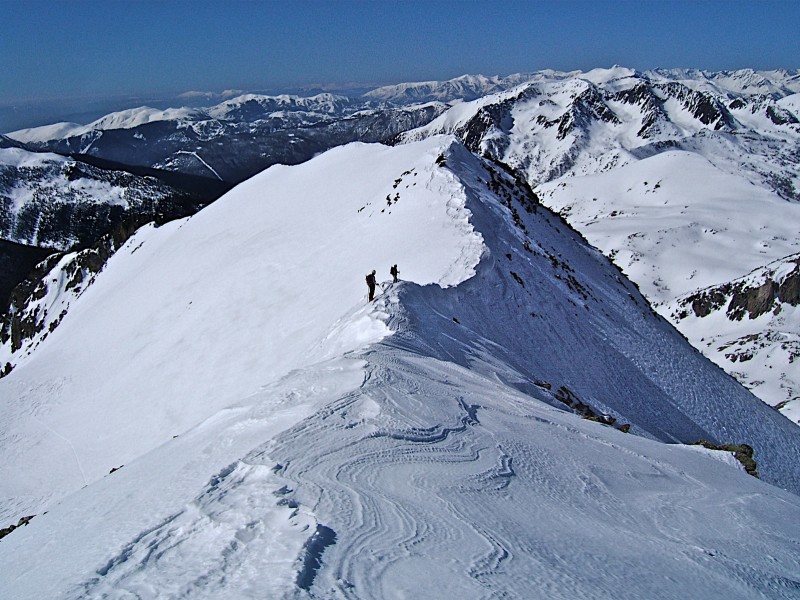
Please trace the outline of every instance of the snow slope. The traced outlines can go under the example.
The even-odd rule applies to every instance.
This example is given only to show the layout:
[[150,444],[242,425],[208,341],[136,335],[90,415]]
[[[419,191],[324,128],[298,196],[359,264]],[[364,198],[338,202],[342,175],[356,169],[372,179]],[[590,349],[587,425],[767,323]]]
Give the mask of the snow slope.
[[[795,415],[800,395],[800,363],[791,358],[793,352],[786,344],[798,335],[796,320],[785,312],[774,325],[767,325],[768,315],[756,323],[734,321],[723,317],[712,324],[708,318],[701,326],[696,319],[676,319],[676,308],[680,298],[742,278],[755,269],[800,252],[800,239],[797,235],[800,206],[752,184],[743,177],[724,172],[698,154],[671,150],[601,174],[570,178],[539,187],[543,202],[561,213],[593,243],[616,262],[639,286],[660,313],[671,320],[693,343],[771,406],[780,406],[785,413]],[[754,335],[771,359],[740,361],[725,348],[747,337],[755,341]]]
[[[0,540],[0,567],[5,589],[14,598],[138,597],[143,598],[394,598],[445,595],[544,598],[775,598],[795,596],[800,585],[800,498],[780,487],[800,492],[800,431],[688,346],[611,264],[498,166],[480,161],[446,136],[393,148],[355,144],[328,152],[298,167],[271,167],[188,220],[142,230],[116,253],[45,341],[29,355],[12,356],[17,368],[0,381],[0,480],[4,521],[36,512],[34,520]],[[665,443],[700,439],[753,444],[764,482],[751,477],[727,453]],[[362,277],[372,266],[383,273],[396,261],[404,283],[384,286],[376,302],[367,305]],[[578,417],[590,409],[632,425],[630,434]]]
[[[796,99],[797,73],[789,72],[666,70],[642,72],[616,67],[581,73],[543,75],[519,86],[456,105],[424,127],[402,134],[407,141],[443,133],[455,133],[473,152],[491,155],[523,173],[547,206],[559,211],[593,243],[619,264],[665,317],[673,314],[672,306],[687,294],[732,281],[798,251],[797,224],[800,220],[800,127]],[[794,415],[800,402],[800,364],[793,360],[794,326],[790,323],[780,330],[755,331],[772,357],[768,366],[757,360],[741,362],[728,358],[729,352],[709,351],[707,331],[699,337],[689,321],[673,321],[695,345],[769,404]],[[737,338],[726,337],[715,348],[734,343]]]
[[639,286],[656,307],[689,292],[735,279],[762,265],[800,250],[800,241],[796,234],[800,208],[759,187],[755,187],[743,177],[726,173],[695,152],[667,151],[605,173],[571,178],[541,186],[537,190],[543,202],[564,216],[594,244],[615,261]]
[[[21,443],[2,445],[4,488],[39,496],[74,490],[238,400],[257,390],[259,386],[326,354],[325,348],[310,352],[337,319],[350,311],[364,293],[365,260],[386,265],[396,256],[408,257],[407,275],[421,282],[457,283],[469,275],[480,254],[480,236],[463,234],[471,229],[456,195],[451,205],[441,205],[440,198],[447,193],[447,182],[432,173],[419,173],[418,211],[399,202],[390,212],[395,228],[381,231],[382,251],[369,231],[378,219],[390,217],[382,211],[400,162],[413,169],[420,151],[411,147],[403,157],[382,166],[380,154],[370,159],[376,175],[371,185],[355,187],[343,163],[360,162],[356,148],[337,160],[342,151],[332,151],[310,166],[272,169],[237,188],[237,194],[189,220],[146,229],[127,243],[128,252],[114,254],[103,276],[81,294],[80,303],[29,359],[8,356],[16,366],[15,375],[1,381],[3,398],[10,398],[4,409],[4,430]],[[369,319],[364,326],[335,336],[338,353],[385,335],[385,327]],[[35,473],[60,465],[45,481],[34,481],[19,462],[24,455]],[[416,224],[417,212],[432,203],[440,215]],[[65,443],[61,431],[83,430],[81,440]],[[314,178],[298,193],[296,183],[311,168]],[[338,231],[329,214],[332,205],[349,218],[339,218]],[[437,239],[437,253],[423,252],[425,239]],[[373,148],[363,147],[364,155],[374,155]],[[460,220],[447,215],[461,211]],[[7,501],[3,510],[14,510]]]

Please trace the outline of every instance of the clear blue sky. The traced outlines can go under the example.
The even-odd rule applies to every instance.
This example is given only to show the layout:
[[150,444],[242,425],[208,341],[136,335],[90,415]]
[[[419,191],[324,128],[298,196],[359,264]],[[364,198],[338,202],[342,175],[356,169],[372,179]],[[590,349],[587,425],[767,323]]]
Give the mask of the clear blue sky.
[[694,67],[715,70],[750,67],[758,69],[800,68],[800,0],[636,0],[542,0],[538,1],[404,0],[393,2],[373,0],[287,1],[132,0],[128,1],[0,0],[0,105],[21,105],[66,98],[92,100],[113,96],[170,97],[191,90],[204,91],[274,89],[324,83],[380,83],[449,78],[466,73],[505,74],[551,68],[559,70],[588,69],[616,64],[642,69],[658,67]]

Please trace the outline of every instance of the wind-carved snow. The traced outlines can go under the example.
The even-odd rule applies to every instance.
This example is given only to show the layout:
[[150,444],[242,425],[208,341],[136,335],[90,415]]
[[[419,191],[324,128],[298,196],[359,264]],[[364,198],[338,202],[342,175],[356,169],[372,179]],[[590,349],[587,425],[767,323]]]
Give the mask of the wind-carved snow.
[[[320,597],[363,598],[398,598],[438,593],[442,586],[464,598],[481,598],[491,594],[533,598],[604,598],[679,597],[689,589],[701,596],[747,597],[785,588],[785,598],[797,592],[798,584],[786,575],[795,572],[788,556],[778,570],[768,557],[739,553],[740,544],[765,548],[791,543],[792,535],[780,525],[797,509],[778,504],[779,516],[746,491],[751,481],[740,480],[744,487],[724,492],[732,502],[720,506],[718,492],[709,482],[736,469],[677,447],[670,447],[565,419],[563,414],[507,388],[503,392],[474,372],[450,363],[431,361],[403,348],[370,354],[370,375],[357,397],[350,397],[281,436],[272,455],[287,463],[286,475],[297,480],[301,505],[312,504],[316,517],[337,533],[336,543],[327,549],[313,591]],[[777,520],[753,538],[743,534],[748,518]],[[310,451],[299,441],[308,437],[327,441]],[[796,499],[783,497],[797,508]]]
[[[323,154],[311,165],[271,168],[190,219],[143,229],[111,257],[105,271],[85,290],[58,326],[33,354],[2,355],[17,365],[12,375],[0,381],[0,395],[6,399],[1,429],[21,442],[0,447],[3,498],[64,494],[85,484],[63,439],[49,432],[42,423],[70,438],[90,482],[190,427],[284,373],[332,355],[324,342],[333,324],[366,300],[365,274],[374,267],[387,275],[390,265],[399,262],[402,276],[421,282],[452,286],[471,276],[483,250],[480,235],[473,231],[458,182],[433,162],[442,149],[442,140],[432,140],[422,147],[402,149],[357,145]],[[330,342],[338,355],[378,340],[389,331],[372,322]],[[20,474],[49,469],[55,465],[61,466],[43,481]],[[7,518],[22,509],[4,501],[0,517]],[[57,381],[59,386],[30,387],[29,382]],[[366,180],[357,176],[363,170],[374,175]],[[310,180],[298,188],[309,172]]]
[[238,581],[244,583],[244,593],[262,573],[268,575],[257,593],[277,598],[292,581],[299,549],[316,525],[312,517],[299,511],[285,482],[267,465],[237,462],[227,467],[210,480],[207,487],[191,504],[156,527],[136,537],[97,571],[97,575],[80,587],[75,597],[100,597],[123,592],[138,597],[220,597]]
[[[38,492],[50,490],[61,501],[27,506],[24,494],[38,491],[18,478],[13,488],[17,511],[34,510],[38,516],[0,542],[3,588],[14,597],[391,598],[435,596],[557,598],[795,597],[800,587],[800,498],[780,487],[800,491],[800,431],[691,349],[607,260],[547,210],[499,165],[476,158],[449,137],[392,148],[356,144],[327,153],[299,167],[270,169],[187,221],[141,232],[119,251],[49,339],[0,383],[3,398],[27,397],[11,404],[23,426],[31,401],[52,402],[39,412],[70,435],[90,482],[72,495],[57,473],[68,468],[41,433],[4,427],[2,462],[42,478]],[[753,444],[764,482],[729,462],[679,444],[700,438]],[[364,272],[398,263],[403,283],[383,285],[376,302],[365,303]],[[629,433],[580,418],[564,405],[569,398],[599,413],[631,426]],[[29,435],[41,447],[9,456]],[[36,393],[33,382],[59,378],[58,386]],[[113,323],[122,328],[113,344],[101,346]],[[33,578],[26,575],[33,565],[48,565]],[[113,379],[114,388],[102,388],[101,377]]]

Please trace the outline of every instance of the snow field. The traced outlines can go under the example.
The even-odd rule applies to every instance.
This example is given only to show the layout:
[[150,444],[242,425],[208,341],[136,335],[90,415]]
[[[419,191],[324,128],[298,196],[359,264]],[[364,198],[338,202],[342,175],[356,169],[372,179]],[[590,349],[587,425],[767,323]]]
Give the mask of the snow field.
[[[738,177],[723,173],[700,155],[672,150],[605,173],[572,178],[544,185],[538,189],[544,201],[553,210],[565,212],[569,221],[586,235],[590,242],[611,256],[628,251],[632,257],[627,261],[614,258],[627,274],[639,284],[647,297],[657,305],[689,292],[732,280],[775,259],[798,252],[800,242],[793,233],[796,207]],[[687,265],[692,265],[691,278],[687,278]],[[654,285],[653,279],[662,279],[663,285]],[[737,261],[730,261],[731,255],[737,255]]]
[[[14,435],[9,422],[30,424],[32,447],[4,437],[0,463],[41,478],[2,488],[18,513],[37,512],[33,521],[0,542],[0,568],[7,591],[17,598],[399,598],[436,596],[554,598],[792,598],[799,588],[798,497],[783,489],[800,490],[800,430],[751,395],[687,345],[605,258],[546,209],[511,200],[507,207],[491,189],[489,167],[449,137],[391,148],[356,144],[334,150],[298,167],[271,168],[188,220],[141,231],[116,255],[51,336],[0,383],[3,435]],[[764,482],[749,476],[727,458],[663,441],[692,442],[700,438],[753,444]],[[558,399],[567,394],[631,427],[632,434],[578,418]],[[398,262],[402,284],[385,285],[374,303],[366,304],[364,274]],[[58,480],[68,441],[83,467],[86,488],[75,473]],[[62,436],[34,431],[33,416]],[[29,500],[36,494],[51,494],[47,506]],[[497,172],[502,190],[512,184]]]

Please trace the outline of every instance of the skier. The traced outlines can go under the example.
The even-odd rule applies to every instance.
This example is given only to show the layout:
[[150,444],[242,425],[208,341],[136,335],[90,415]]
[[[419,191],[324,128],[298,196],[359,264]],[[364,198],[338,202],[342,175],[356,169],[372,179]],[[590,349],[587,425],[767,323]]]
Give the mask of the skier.
[[369,290],[369,302],[373,301],[375,292],[376,282],[376,272],[374,269],[371,273],[366,276],[366,282],[368,286]]
[[390,274],[393,278],[393,282],[396,283],[398,282],[398,274],[399,272],[396,264],[390,268]]

